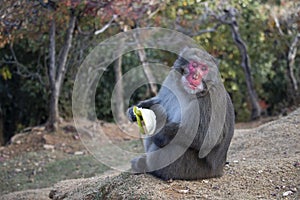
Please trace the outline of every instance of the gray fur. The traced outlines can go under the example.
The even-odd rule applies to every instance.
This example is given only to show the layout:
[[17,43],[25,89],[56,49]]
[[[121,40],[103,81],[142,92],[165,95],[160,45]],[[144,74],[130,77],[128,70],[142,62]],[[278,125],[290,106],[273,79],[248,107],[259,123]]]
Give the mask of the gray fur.
[[[207,54],[195,49],[187,49],[185,48],[171,70],[157,96],[141,102],[136,106],[151,109],[155,112],[158,124],[155,134],[144,139],[145,150],[146,154],[132,160],[132,170],[136,173],[142,173],[146,172],[165,180],[172,179],[183,179],[188,180],[209,178],[222,176],[228,150],[234,131],[234,110],[231,100],[218,76],[217,67],[207,59],[201,59],[201,56],[206,58]],[[181,83],[181,69],[187,65],[185,61],[190,59],[205,62],[209,65],[210,69],[208,76],[204,80],[207,86],[208,93],[193,95],[186,92]],[[131,106],[127,113],[130,121],[136,120],[133,114]]]

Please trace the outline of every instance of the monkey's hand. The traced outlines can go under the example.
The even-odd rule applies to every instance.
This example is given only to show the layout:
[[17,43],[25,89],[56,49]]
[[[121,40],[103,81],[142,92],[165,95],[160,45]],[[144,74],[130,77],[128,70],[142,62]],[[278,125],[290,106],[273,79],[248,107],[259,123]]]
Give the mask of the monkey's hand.
[[137,119],[133,111],[133,107],[130,107],[127,111],[127,116],[129,120],[129,121],[134,122],[138,121],[137,120]]
[[[150,109],[152,105],[158,104],[159,101],[154,97],[154,98],[149,99],[141,102],[136,105],[136,107],[141,108],[143,108]],[[136,116],[135,115],[133,110],[134,106],[130,107],[127,111],[127,116],[129,120],[129,121],[134,122],[138,121],[137,120]]]

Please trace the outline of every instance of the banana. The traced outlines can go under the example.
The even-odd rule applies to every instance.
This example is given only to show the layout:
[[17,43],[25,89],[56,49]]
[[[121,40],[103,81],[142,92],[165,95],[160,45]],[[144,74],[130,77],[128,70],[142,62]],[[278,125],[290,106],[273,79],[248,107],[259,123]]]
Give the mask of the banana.
[[139,108],[135,106],[133,107],[133,111],[137,119],[137,123],[140,129],[140,132],[143,134],[151,135],[155,132],[156,126],[156,117],[155,113],[151,110],[149,109]]

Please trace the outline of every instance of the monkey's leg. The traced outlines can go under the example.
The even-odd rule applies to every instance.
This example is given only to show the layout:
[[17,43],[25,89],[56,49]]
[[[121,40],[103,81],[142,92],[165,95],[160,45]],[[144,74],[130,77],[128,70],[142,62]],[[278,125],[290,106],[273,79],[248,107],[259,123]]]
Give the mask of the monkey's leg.
[[147,172],[146,157],[146,155],[141,155],[143,156],[139,156],[131,160],[131,169],[132,173],[136,174],[145,173]]
[[[148,172],[147,171],[147,154],[139,156],[131,160],[131,164],[132,172],[137,174],[142,173]],[[149,136],[144,139],[144,145],[145,151],[146,153],[149,152],[155,151],[160,148],[156,146],[153,142],[152,137]]]

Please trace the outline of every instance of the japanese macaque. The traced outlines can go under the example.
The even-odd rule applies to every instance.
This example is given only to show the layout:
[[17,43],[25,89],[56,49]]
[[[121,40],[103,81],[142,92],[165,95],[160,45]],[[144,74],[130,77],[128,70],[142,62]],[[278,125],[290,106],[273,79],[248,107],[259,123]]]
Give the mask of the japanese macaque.
[[[223,175],[223,169],[226,162],[227,153],[234,131],[234,109],[230,98],[226,91],[219,75],[218,69],[212,57],[204,51],[196,48],[184,48],[175,62],[171,70],[163,83],[159,93],[154,97],[139,103],[137,107],[150,109],[155,112],[157,124],[155,134],[144,137],[145,154],[135,158],[131,162],[132,171],[135,173],[149,173],[164,180],[177,179],[191,180],[218,177]],[[127,114],[130,121],[134,122],[136,119],[132,107],[128,109]]]

